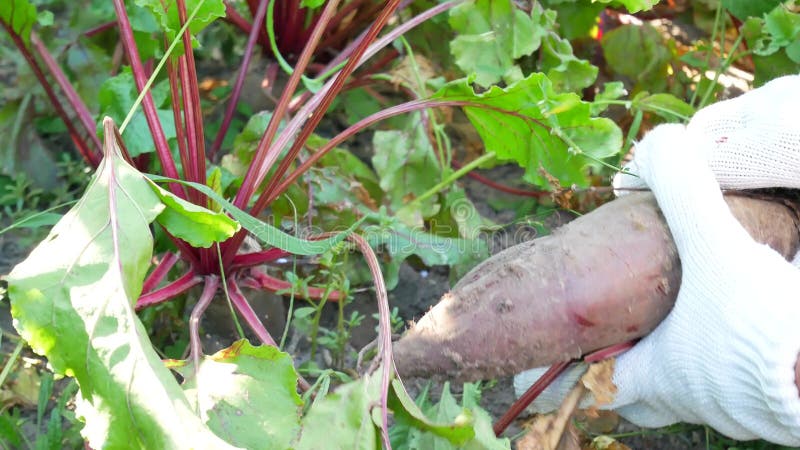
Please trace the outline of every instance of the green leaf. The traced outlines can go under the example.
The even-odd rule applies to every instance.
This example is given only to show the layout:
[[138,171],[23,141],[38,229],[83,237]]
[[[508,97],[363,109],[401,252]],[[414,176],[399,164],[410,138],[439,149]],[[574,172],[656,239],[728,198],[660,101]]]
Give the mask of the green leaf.
[[400,265],[404,260],[413,255],[419,257],[423,263],[429,266],[444,265],[458,265],[469,268],[488,257],[488,248],[485,241],[478,239],[463,239],[444,237],[430,233],[419,227],[409,227],[398,218],[394,216],[390,217],[386,215],[386,210],[383,208],[379,216],[380,223],[376,225],[365,226],[363,234],[373,248],[384,246],[391,258],[384,268],[384,273],[388,289],[393,289],[397,282]]
[[[439,181],[440,168],[419,112],[408,116],[404,129],[398,130],[376,131],[373,137],[374,154],[372,164],[380,180],[380,187],[386,194],[389,207],[392,211],[397,211],[405,204],[424,193]],[[408,225],[417,226],[422,225],[422,219],[436,213],[438,206],[434,197],[422,203],[417,212],[421,215],[407,221]]]
[[[125,67],[120,74],[105,81],[100,88],[98,94],[102,116],[106,115],[112,117],[116,123],[121,123],[128,113],[138,94],[130,67]],[[141,154],[155,152],[155,147],[149,126],[142,110],[140,108],[125,129],[123,134],[128,152],[132,158]],[[157,113],[166,137],[169,140],[176,138],[173,113],[171,109],[159,108]],[[150,90],[157,108],[164,103],[168,97],[168,83],[162,82]]]
[[312,8],[310,9],[318,8],[324,4],[326,0],[301,0],[300,7],[303,8]]
[[[135,4],[149,10],[161,25],[167,36],[167,41],[171,42],[181,28],[176,1],[166,2],[167,9],[163,8],[165,3],[160,0],[135,0]],[[225,16],[225,6],[223,0],[186,0],[185,2],[187,15],[196,9],[201,2],[202,4],[196,15],[189,25],[189,32],[194,36],[216,19]]]
[[37,13],[36,8],[32,3],[27,0],[4,0],[0,2],[0,21],[21,38],[26,45],[30,45],[30,35],[33,24],[37,22]]
[[93,448],[232,448],[205,427],[191,409],[185,396],[152,347],[146,331],[135,314],[134,306],[150,263],[153,243],[149,225],[164,208],[144,177],[124,161],[117,146],[106,144],[106,155],[80,202],[59,221],[45,240],[7,277],[15,327],[36,352],[47,357],[55,372],[75,377],[81,387],[76,412],[86,420],[86,426],[82,432]]
[[614,155],[620,151],[622,143],[622,133],[612,120],[601,118],[591,118],[590,113],[590,104],[581,100],[575,93],[557,93],[545,74],[536,73],[503,89],[495,86],[480,94],[476,94],[465,79],[452,81],[431,98],[446,101],[463,101],[470,105],[462,107],[483,140],[487,150],[496,152],[498,159],[515,162],[525,169],[524,179],[543,188],[550,187],[549,177],[553,176],[566,186],[573,184],[584,186],[589,185],[584,169],[591,162]]
[[530,15],[515,7],[512,1],[472,0],[451,9],[449,22],[452,28],[457,34],[450,44],[450,48],[458,66],[468,75],[475,74],[475,82],[482,86],[489,86],[501,80],[512,82],[523,77],[522,69],[514,61],[518,58],[529,55],[540,46],[542,38],[549,28],[541,25],[554,21],[555,13],[551,11],[545,11],[540,7],[535,7]]
[[614,72],[627,77],[637,83],[643,84],[650,90],[660,90],[659,86],[665,86],[668,64],[671,58],[671,54],[658,31],[647,23],[643,25],[623,25],[604,34],[601,43],[608,67]]
[[723,7],[736,17],[743,21],[750,17],[761,17],[783,2],[780,0],[761,0],[757,1],[749,0],[721,0]]
[[[384,193],[379,186],[377,177],[371,168],[348,150],[341,148],[333,148],[310,170],[304,176],[307,186],[294,185],[283,197],[271,205],[272,213],[286,220],[294,220],[294,207],[299,215],[306,214],[309,205],[308,194],[312,196],[315,212],[312,216],[315,226],[324,229],[340,229],[377,210]],[[306,144],[310,150],[315,151],[328,141],[313,135]]]
[[34,213],[20,220],[14,224],[14,228],[36,228],[48,226],[51,226],[57,223],[63,216],[62,214],[54,213]]
[[598,115],[608,108],[608,104],[607,102],[616,100],[623,97],[628,94],[623,84],[620,80],[611,82],[604,83],[603,90],[596,95],[591,107],[591,115]]
[[694,108],[684,101],[671,94],[664,93],[649,95],[640,98],[636,98],[633,106],[642,110],[652,112],[668,120],[675,121],[682,121],[687,122],[694,114]]
[[796,40],[788,45],[785,50],[787,57],[796,63],[800,63],[800,40]]
[[[258,144],[268,125],[272,115],[270,111],[263,111],[251,116],[244,128],[234,139],[233,149],[232,153],[236,155],[243,165],[247,165],[251,162]],[[282,130],[285,124],[282,121],[278,129],[278,133]]]
[[362,221],[357,222],[348,229],[333,237],[322,240],[312,241],[297,238],[259,220],[238,208],[207,186],[197,183],[174,179],[151,174],[147,176],[154,182],[173,182],[189,186],[199,191],[218,203],[243,227],[249,231],[258,239],[269,245],[299,256],[315,255],[323,253],[345,239]]
[[607,4],[612,2],[622,4],[631,13],[635,13],[644,10],[648,10],[652,8],[660,0],[593,0],[598,2]]
[[335,449],[340,450],[374,450],[379,448],[378,429],[371,414],[372,408],[376,409],[380,395],[380,374],[373,374],[343,385],[334,392],[315,402],[302,421],[302,430],[298,440],[292,448],[299,450]]
[[[481,231],[492,224],[483,218],[477,210],[474,204],[469,198],[464,190],[458,186],[454,186],[446,194],[444,200],[443,205],[456,227],[456,236],[466,239],[479,239]],[[438,229],[436,229],[437,234],[441,234]]]
[[476,385],[469,383],[464,384],[461,406],[455,399],[449,390],[449,383],[445,383],[439,402],[434,405],[424,405],[421,411],[407,396],[400,385],[393,385],[393,408],[398,425],[407,427],[408,431],[405,448],[412,450],[510,450],[510,441],[506,438],[495,438],[490,415],[479,406],[480,392]]
[[541,63],[541,70],[545,72],[557,90],[577,92],[593,84],[597,76],[598,68],[587,61],[578,58],[573,54],[573,50],[569,41],[560,37],[554,33],[550,33],[542,40]]
[[354,123],[368,116],[381,110],[383,105],[372,95],[362,89],[352,89],[343,92],[335,98],[335,102],[331,108],[339,107],[344,110],[347,118],[347,123]]
[[[219,195],[222,195],[224,190],[223,187],[223,173],[221,167],[215,166],[209,172],[207,178],[207,184],[213,191]],[[217,212],[221,212],[221,206],[212,200],[209,199],[207,203],[210,210]]]
[[[753,49],[752,59],[755,67],[754,74],[754,86],[758,87],[768,81],[783,75],[796,74],[800,69],[800,48],[796,42],[791,43],[784,50],[777,46],[773,46],[774,39],[767,30],[765,18],[750,17],[745,21],[740,29],[749,47]],[[779,6],[775,9],[782,10],[783,6]],[[775,24],[773,28],[779,28]]]
[[154,183],[151,183],[152,188],[161,201],[166,207],[156,218],[157,222],[173,235],[184,240],[195,247],[209,248],[214,242],[221,242],[229,238],[240,229],[239,224],[221,212],[214,212],[180,198],[170,192],[163,189]]
[[54,22],[54,14],[50,11],[46,10],[40,12],[37,16],[37,22],[40,26],[45,27],[52,26]]
[[399,380],[392,380],[389,401],[389,407],[394,413],[395,420],[400,424],[412,426],[420,431],[427,432],[446,439],[451,445],[462,445],[471,440],[476,436],[470,420],[448,421],[439,422],[429,419],[426,415],[408,394]]
[[316,308],[312,307],[303,307],[296,309],[294,312],[294,317],[298,319],[302,319],[310,316],[316,312]]
[[11,409],[8,409],[1,414],[0,415],[0,436],[2,436],[1,443],[12,446],[10,448],[22,448],[23,436],[22,431],[23,429],[22,424],[23,420],[18,417],[11,416]]
[[590,35],[590,31],[597,26],[600,12],[607,7],[601,3],[586,0],[582,1],[572,1],[556,4],[553,2],[548,2],[548,8],[557,12],[558,17],[566,20],[558,20],[558,30],[560,35],[565,39],[572,40]]
[[198,411],[203,421],[217,434],[230,443],[239,447],[253,449],[288,449],[300,430],[300,415],[303,403],[296,390],[298,376],[294,368],[291,356],[271,346],[253,347],[247,340],[241,340],[211,356],[204,356],[197,369],[187,360],[171,367],[182,375],[185,380],[182,386],[194,409]]
[[779,49],[795,43],[800,33],[800,14],[793,13],[782,6],[778,6],[765,16],[764,29],[770,38],[769,43],[765,49],[756,49],[755,52],[761,55],[768,55]]

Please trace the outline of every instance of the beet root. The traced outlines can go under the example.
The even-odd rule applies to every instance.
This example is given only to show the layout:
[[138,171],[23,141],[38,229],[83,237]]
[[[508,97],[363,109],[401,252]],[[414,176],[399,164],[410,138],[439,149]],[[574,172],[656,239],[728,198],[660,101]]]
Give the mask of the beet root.
[[[484,379],[515,374],[528,369],[577,358],[589,352],[644,336],[655,328],[671,310],[679,289],[681,273],[679,257],[668,228],[651,193],[638,193],[617,199],[573,221],[550,235],[517,245],[499,253],[474,268],[394,345],[395,366],[401,376],[439,376],[464,380]],[[794,256],[800,243],[797,216],[791,208],[777,202],[728,194],[726,200],[733,213],[754,239],[768,245],[787,258]]]

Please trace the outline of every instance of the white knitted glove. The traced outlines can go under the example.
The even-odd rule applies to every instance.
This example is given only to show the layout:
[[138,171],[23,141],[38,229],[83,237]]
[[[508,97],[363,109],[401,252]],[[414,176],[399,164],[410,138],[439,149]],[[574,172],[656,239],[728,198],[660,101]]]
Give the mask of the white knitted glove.
[[[700,110],[687,125],[688,130],[701,139],[700,150],[723,189],[744,189],[781,186],[800,189],[800,78],[799,74],[774,79],[761,87],[733,99],[717,103]],[[646,187],[642,179],[621,172],[614,178],[613,185],[617,189]],[[626,166],[626,171],[639,175],[638,157],[635,153],[633,161]],[[617,190],[618,194],[626,194],[625,190]]]
[[[637,147],[636,160],[638,173],[652,190],[667,221],[679,251],[683,274],[676,305],[667,318],[635,347],[617,358],[613,381],[619,390],[611,408],[640,426],[659,427],[681,421],[708,425],[735,439],[761,438],[784,445],[800,445],[800,396],[795,384],[795,365],[800,349],[800,271],[766,246],[754,242],[728,210],[713,174],[701,154],[726,162],[715,166],[716,173],[738,186],[787,184],[796,186],[800,180],[800,141],[786,148],[780,136],[765,136],[760,141],[764,148],[750,145],[757,139],[743,139],[737,132],[753,128],[742,122],[726,128],[735,119],[712,120],[710,108],[687,128],[682,125],[662,125],[651,131]],[[562,378],[533,406],[540,411],[553,410],[554,400],[562,398],[569,381],[578,377],[574,372]],[[730,131],[727,142],[718,142],[716,151],[707,151],[709,136],[721,136]],[[530,385],[530,375],[520,374],[515,381],[519,394]],[[718,108],[732,118],[747,113],[739,108]],[[773,129],[768,118],[750,116],[751,120]],[[761,174],[774,175],[779,181],[761,180]],[[796,131],[797,124],[777,119]],[[777,81],[797,84],[797,77]],[[781,152],[781,161],[772,156],[771,151]],[[723,149],[731,149],[732,159],[724,155]],[[780,130],[792,139],[799,134]],[[781,84],[772,84],[760,89],[771,89]],[[788,172],[775,173],[784,165]]]

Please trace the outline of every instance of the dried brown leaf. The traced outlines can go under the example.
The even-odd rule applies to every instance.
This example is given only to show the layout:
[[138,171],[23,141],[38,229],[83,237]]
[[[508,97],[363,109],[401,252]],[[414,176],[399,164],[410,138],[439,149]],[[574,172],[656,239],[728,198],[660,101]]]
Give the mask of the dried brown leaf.
[[437,76],[437,72],[434,68],[433,64],[427,59],[421,55],[415,54],[413,62],[408,55],[390,72],[392,83],[396,89],[401,85],[412,86],[416,89],[422,90],[425,86],[419,86],[419,81],[424,83],[428,80]]
[[558,411],[553,414],[541,415],[536,417],[532,422],[529,428],[529,432],[517,443],[517,450],[580,450],[576,433],[565,433],[571,423],[570,419],[575,411],[580,400],[586,391],[584,385],[578,384],[565,397]]
[[595,401],[595,407],[610,404],[614,399],[617,392],[617,388],[614,384],[612,380],[614,372],[615,358],[609,358],[599,362],[591,364],[586,372],[581,378],[581,383],[594,395]]

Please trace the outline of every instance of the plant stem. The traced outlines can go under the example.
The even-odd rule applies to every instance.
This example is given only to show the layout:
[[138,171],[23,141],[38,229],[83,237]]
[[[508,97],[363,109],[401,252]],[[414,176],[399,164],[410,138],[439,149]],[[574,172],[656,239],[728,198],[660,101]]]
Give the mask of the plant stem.
[[3,385],[11,370],[15,364],[25,344],[24,340],[20,339],[17,344],[11,355],[0,373],[0,386]]
[[277,347],[276,343],[264,326],[251,306],[242,293],[236,282],[231,278],[227,280],[227,291],[233,305],[242,316],[244,320],[262,343],[270,346]]
[[267,250],[264,250],[257,252],[238,254],[233,258],[230,269],[232,271],[260,265],[265,263],[274,261],[277,259],[285,257],[289,255],[289,253],[277,247],[274,247]]
[[570,361],[553,364],[520,398],[516,400],[494,425],[493,428],[495,435],[499,437],[512,421],[550,385],[557,377],[563,373],[570,364]]
[[189,321],[190,351],[190,358],[193,362],[195,375],[198,373],[202,354],[202,346],[199,335],[199,327],[202,316],[214,298],[220,284],[218,276],[212,275],[208,275],[204,277],[205,285],[196,305],[192,310]]
[[[399,4],[400,0],[388,0],[375,22],[371,25],[363,39],[356,48],[346,64],[331,82],[330,89],[325,91],[317,106],[313,109],[305,124],[298,135],[294,140],[286,155],[277,168],[274,176],[263,193],[266,193],[276,187],[283,176],[295,159],[335,98],[341,90],[346,80],[358,66],[362,57],[392,15]],[[277,156],[271,159],[274,164],[283,147],[274,144],[269,151]],[[318,29],[326,25],[327,18],[324,10],[315,29],[315,36]],[[257,201],[252,210],[252,214],[257,214],[267,205],[261,204]],[[268,172],[272,164],[263,168]]]
[[743,40],[744,34],[739,33],[731,48],[731,52],[726,57],[722,64],[715,72],[715,77],[704,94],[698,107],[701,108],[706,105],[709,98],[712,94],[722,72],[728,69],[734,59],[735,52]]
[[[306,292],[298,292],[291,283],[271,276],[257,269],[250,269],[250,278],[254,282],[246,284],[251,288],[267,290],[272,292],[287,291],[302,298],[311,299],[320,299],[325,296],[326,290],[318,287],[309,286]],[[335,290],[328,295],[328,300],[332,302],[339,301],[342,297],[342,293]]]
[[[472,170],[466,175],[485,185],[499,191],[514,195],[526,197],[539,198],[545,197],[552,194],[548,191],[538,190],[529,190],[516,188],[498,183]],[[463,167],[460,163],[454,160],[451,164],[456,169]]]
[[157,287],[164,278],[179,259],[177,254],[171,252],[167,252],[158,263],[156,267],[144,281],[142,289],[142,293],[147,294]]
[[233,305],[228,287],[227,279],[225,271],[225,267],[222,263],[219,243],[215,243],[216,248],[220,274],[221,279],[223,280],[222,285],[223,291],[231,316],[233,320],[240,339],[245,339],[245,335],[237,316]]
[[[398,26],[373,43],[369,47],[358,60],[359,65],[388,45],[401,35],[433,17],[463,3],[464,0],[454,0],[442,3],[419,14],[408,21]],[[334,80],[329,80],[320,90],[309,99],[287,125],[283,131],[272,146],[282,150],[295,135],[322,100],[322,96],[333,87]],[[269,185],[262,193],[251,210],[252,215],[257,215],[281,193],[283,189],[273,189]],[[246,233],[242,231],[238,233],[224,244],[223,261],[229,262],[241,244]],[[358,40],[353,42],[352,47],[348,46],[337,58],[344,58],[352,54],[367,34],[366,30]],[[280,177],[276,175],[269,184],[280,182]],[[330,64],[334,65],[341,61],[335,58]],[[294,69],[298,70],[299,64]],[[280,101],[276,109],[281,105]]]
[[181,294],[202,281],[201,277],[197,276],[194,272],[190,270],[178,279],[162,288],[140,296],[136,304],[137,311],[147,307],[162,303]]
[[[67,78],[65,74],[39,38],[37,34],[31,33],[31,42],[45,65],[51,73],[78,117],[79,122],[83,125],[86,135],[90,141],[94,144],[96,149],[101,149],[102,145],[97,134],[93,116],[72,85]],[[95,165],[99,163],[99,153],[95,152],[91,154],[94,158],[91,162]]]
[[[254,47],[257,42],[259,34],[259,27],[251,27],[245,49],[243,57],[232,92],[227,105],[220,128],[210,150],[209,157],[213,162],[217,153],[220,149],[228,130],[237,106],[252,57]],[[269,0],[261,0],[254,18],[254,23],[259,24],[264,21]]]
[[[172,157],[171,152],[153,101],[149,88],[153,80],[148,81],[133,34],[132,28],[124,5],[123,0],[113,0],[115,10],[117,14],[121,40],[129,59],[136,84],[140,94],[131,110],[135,109],[141,101],[145,115],[164,173],[171,178],[179,178],[176,165]],[[170,191],[182,198],[186,199],[186,194],[178,184],[169,184]],[[122,131],[128,122],[124,120]],[[161,61],[168,59],[166,55]],[[170,48],[174,48],[174,42]]]
[[279,125],[287,111],[292,97],[319,41],[327,21],[333,14],[333,10],[339,0],[332,0],[327,5],[297,63],[295,68],[286,85],[276,105],[266,129],[260,140],[254,157],[243,180],[242,185],[235,198],[233,204],[238,207],[244,209],[249,202],[251,197],[281,153],[282,146],[276,151],[271,144],[277,132]]
[[489,162],[495,159],[496,155],[494,151],[490,151],[470,162],[451,174],[443,180],[415,199],[402,208],[416,208],[423,202],[448,186],[474,169],[485,163]]
[[[721,20],[723,7],[722,2],[719,2],[717,6],[712,32],[709,42],[709,48],[706,54],[705,66],[700,76],[701,81],[705,77],[704,70],[707,70],[710,64],[713,47],[719,28]],[[692,96],[689,103],[691,106],[695,107],[695,101],[696,101],[699,89],[699,80],[697,85],[693,92]],[[723,25],[723,38],[724,40],[724,23]]]
[[39,212],[31,214],[23,218],[0,230],[0,235],[1,235],[13,229],[20,227],[25,223],[38,217],[61,208],[67,206],[72,205],[78,202],[78,200],[74,200],[62,203],[61,203],[49,208]]
[[33,72],[35,77],[43,88],[51,104],[60,118],[67,128],[68,132],[79,152],[85,161],[94,167],[98,165],[102,151],[102,146],[91,150],[84,138],[77,130],[72,120],[66,111],[63,104],[54,91],[53,86],[46,77],[42,68],[29,47],[25,44],[20,35],[13,31],[12,27],[8,25],[5,21],[0,20],[0,26],[1,24],[15,44]]

